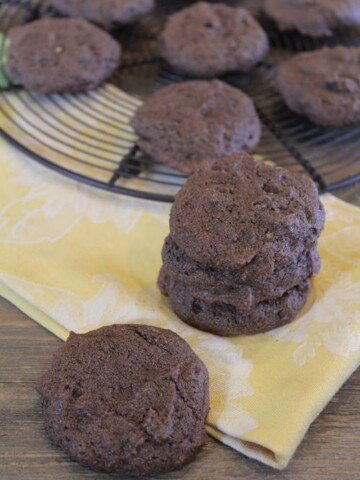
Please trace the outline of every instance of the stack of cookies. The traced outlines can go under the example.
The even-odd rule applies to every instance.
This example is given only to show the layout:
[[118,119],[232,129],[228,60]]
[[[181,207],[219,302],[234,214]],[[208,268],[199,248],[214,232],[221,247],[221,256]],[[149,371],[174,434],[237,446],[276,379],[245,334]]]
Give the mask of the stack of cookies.
[[317,241],[324,224],[324,212],[315,183],[307,176],[268,166],[255,160],[248,154],[240,153],[225,158],[211,166],[192,175],[177,195],[170,216],[170,233],[165,242],[162,253],[163,263],[159,278],[159,285],[163,294],[168,296],[175,313],[186,322],[200,329],[221,335],[255,334],[275,328],[292,321],[305,304],[309,291],[311,277],[317,273],[321,265],[317,251]]

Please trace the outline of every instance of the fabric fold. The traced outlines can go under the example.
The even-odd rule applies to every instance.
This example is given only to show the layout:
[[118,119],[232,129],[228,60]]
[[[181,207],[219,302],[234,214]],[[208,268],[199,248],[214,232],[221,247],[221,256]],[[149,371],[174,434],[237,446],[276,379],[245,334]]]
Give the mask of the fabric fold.
[[40,167],[0,138],[0,294],[64,341],[70,330],[80,333],[113,323],[143,323],[171,329],[187,340],[209,368],[211,388],[211,410],[208,420],[208,432],[223,443],[252,458],[278,469],[285,468],[311,423],[360,363],[360,209],[328,195],[322,197],[328,219],[319,246],[322,263],[321,273],[313,280],[311,295],[301,315],[291,324],[267,333],[249,337],[223,338],[196,330],[178,319],[155,285],[161,262],[161,246],[168,232],[168,218],[170,206],[108,194],[78,184]]

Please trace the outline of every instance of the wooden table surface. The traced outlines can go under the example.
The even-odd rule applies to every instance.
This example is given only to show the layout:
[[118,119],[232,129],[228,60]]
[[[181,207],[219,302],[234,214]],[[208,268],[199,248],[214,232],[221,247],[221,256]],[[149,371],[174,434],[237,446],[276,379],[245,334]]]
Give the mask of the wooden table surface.
[[[0,480],[65,480],[96,479],[103,480],[113,478],[107,475],[91,471],[72,462],[58,449],[50,444],[44,433],[41,413],[37,394],[34,387],[36,380],[50,365],[52,355],[61,343],[60,341],[4,300],[0,299]],[[290,465],[284,472],[278,472],[253,461],[213,440],[203,450],[195,461],[181,470],[156,477],[160,479],[216,480],[231,479],[262,480],[274,479],[283,480],[360,480],[360,368],[347,382],[311,427]],[[341,192],[341,198],[360,204],[360,188],[354,187]]]

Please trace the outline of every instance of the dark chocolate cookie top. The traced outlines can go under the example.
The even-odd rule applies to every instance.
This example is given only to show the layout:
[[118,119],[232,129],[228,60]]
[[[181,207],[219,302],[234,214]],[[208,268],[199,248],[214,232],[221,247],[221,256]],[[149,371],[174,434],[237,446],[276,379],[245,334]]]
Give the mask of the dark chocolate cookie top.
[[324,48],[316,51],[301,53],[280,65],[277,74],[277,82],[278,88],[289,108],[295,112],[306,116],[314,123],[326,126],[342,126],[360,123],[360,47],[338,47],[334,48]]
[[84,91],[96,88],[103,81],[109,77],[119,64],[121,51],[120,45],[108,34],[85,20],[79,18],[75,19],[44,18],[24,25],[15,27],[10,30],[9,37],[10,41],[7,70],[10,78],[30,90],[46,94],[55,93]]
[[320,201],[316,185],[308,176],[268,166],[255,160],[249,154],[235,154],[218,162],[211,167],[198,172],[191,176],[176,196],[170,215],[170,234],[178,246],[192,259],[206,266],[221,268],[238,269],[254,260],[256,256],[266,252],[263,269],[267,269],[267,263],[273,264],[278,251],[289,252],[314,243],[324,225],[324,211]]
[[107,29],[110,29],[116,26],[126,25],[135,21],[147,14],[155,7],[155,0],[49,0],[52,5],[62,14],[73,17],[82,17]]
[[139,138],[138,142],[142,150],[156,159],[185,173],[191,173],[205,166],[209,166],[222,157],[238,151],[250,149],[256,146],[260,138],[261,132],[261,126],[253,102],[245,93],[218,80],[206,81],[200,81],[183,82],[166,87],[158,91],[149,97],[136,113],[132,123]]
[[56,354],[50,369],[39,382],[38,389],[41,395],[47,431],[54,442],[67,452],[73,459],[87,466],[109,472],[123,472],[133,475],[148,475],[174,469],[190,459],[206,441],[205,421],[209,408],[207,369],[187,343],[171,331],[141,325],[113,325],[81,335],[72,334]]
[[246,72],[252,69],[268,52],[268,40],[266,34],[262,28],[249,12],[241,8],[228,6],[220,3],[216,4],[204,2],[199,2],[170,16],[160,39],[161,55],[170,65],[192,76],[206,78],[217,76],[229,71],[238,70]]
[[280,30],[298,30],[300,33],[315,37],[328,36],[333,35],[334,30],[345,27],[360,26],[360,5],[359,0],[265,0],[264,9],[266,14],[274,20]]

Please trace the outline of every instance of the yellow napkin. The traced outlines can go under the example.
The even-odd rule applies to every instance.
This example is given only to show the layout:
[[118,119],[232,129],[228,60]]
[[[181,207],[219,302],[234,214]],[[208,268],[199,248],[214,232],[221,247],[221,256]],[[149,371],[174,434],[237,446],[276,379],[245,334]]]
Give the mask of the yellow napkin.
[[72,182],[35,164],[0,139],[0,293],[41,324],[64,340],[70,331],[83,332],[112,323],[139,322],[172,329],[188,341],[207,365],[211,381],[211,410],[208,420],[209,433],[224,443],[249,456],[277,468],[285,468],[311,423],[360,362],[360,326],[359,309],[360,261],[358,248],[360,244],[360,210],[329,195],[323,197],[327,215],[326,227],[319,244],[323,265],[320,275],[315,279],[310,298],[300,317],[290,325],[262,335],[228,339],[197,331],[179,320],[172,312],[166,299],[159,294],[156,281],[161,261],[160,250],[168,229],[169,206],[103,193]]

